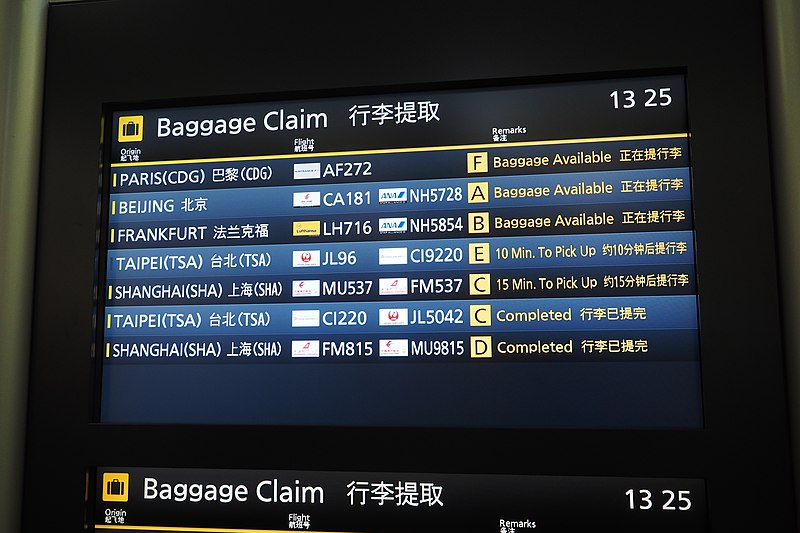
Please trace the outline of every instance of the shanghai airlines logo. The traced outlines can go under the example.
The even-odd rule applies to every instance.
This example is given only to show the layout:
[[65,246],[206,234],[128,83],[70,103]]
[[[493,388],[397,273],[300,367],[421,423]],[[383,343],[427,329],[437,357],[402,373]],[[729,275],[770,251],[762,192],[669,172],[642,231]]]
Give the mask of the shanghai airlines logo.
[[379,294],[383,296],[392,295],[404,295],[408,294],[408,278],[379,278]]

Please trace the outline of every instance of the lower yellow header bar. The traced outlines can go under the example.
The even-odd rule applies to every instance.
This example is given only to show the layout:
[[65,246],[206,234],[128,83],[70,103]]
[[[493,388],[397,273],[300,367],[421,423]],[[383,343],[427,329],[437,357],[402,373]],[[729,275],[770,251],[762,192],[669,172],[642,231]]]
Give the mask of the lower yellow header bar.
[[[229,528],[209,528],[187,527],[163,526],[149,526],[97,524],[93,527],[97,530],[147,531],[171,532],[182,533],[296,533],[297,530],[251,529]],[[352,532],[325,532],[307,531],[307,533],[354,533]]]

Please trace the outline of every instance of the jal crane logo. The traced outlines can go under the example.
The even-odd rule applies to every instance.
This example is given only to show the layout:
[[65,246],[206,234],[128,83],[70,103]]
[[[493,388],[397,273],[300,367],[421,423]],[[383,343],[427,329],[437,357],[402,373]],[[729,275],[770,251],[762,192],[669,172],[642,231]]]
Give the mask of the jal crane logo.
[[308,252],[305,252],[301,254],[301,261],[304,263],[309,263],[312,259],[312,254]]
[[396,322],[399,318],[399,312],[395,310],[393,310],[388,312],[387,316],[388,320],[392,322]]

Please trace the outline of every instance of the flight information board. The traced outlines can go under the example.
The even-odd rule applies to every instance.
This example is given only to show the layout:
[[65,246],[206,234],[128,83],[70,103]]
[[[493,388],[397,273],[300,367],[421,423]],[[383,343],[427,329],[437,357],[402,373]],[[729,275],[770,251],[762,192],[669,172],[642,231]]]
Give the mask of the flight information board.
[[100,422],[508,428],[545,427],[702,427],[696,273],[685,79],[681,74],[646,77],[398,92],[392,91],[207,105],[109,110],[104,180],[97,342],[101,373]]
[[365,472],[323,472],[307,471],[101,467],[96,472],[93,521],[93,531],[143,532],[273,533],[296,530],[349,532],[368,531],[378,533],[465,531],[496,533],[521,533],[539,531],[570,533],[590,529],[625,532],[653,531],[697,533],[706,531],[705,482],[695,479],[448,474]]

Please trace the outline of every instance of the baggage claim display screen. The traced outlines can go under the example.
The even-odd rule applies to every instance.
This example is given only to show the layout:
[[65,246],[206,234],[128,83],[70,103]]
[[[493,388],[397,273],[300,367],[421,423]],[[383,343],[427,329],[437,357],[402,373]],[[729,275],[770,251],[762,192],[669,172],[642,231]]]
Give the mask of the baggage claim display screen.
[[111,129],[104,170],[98,320],[100,368],[99,421],[107,423],[259,424],[277,426],[520,428],[700,428],[702,416],[690,153],[684,76],[664,76],[407,92],[391,91],[300,99],[157,108],[114,108],[105,119]]

